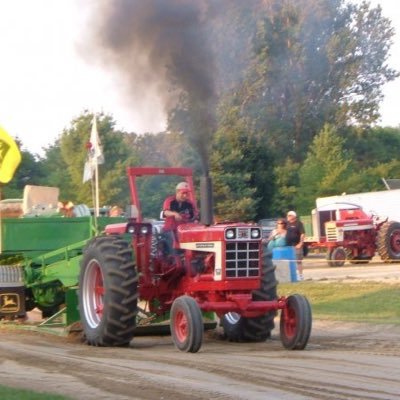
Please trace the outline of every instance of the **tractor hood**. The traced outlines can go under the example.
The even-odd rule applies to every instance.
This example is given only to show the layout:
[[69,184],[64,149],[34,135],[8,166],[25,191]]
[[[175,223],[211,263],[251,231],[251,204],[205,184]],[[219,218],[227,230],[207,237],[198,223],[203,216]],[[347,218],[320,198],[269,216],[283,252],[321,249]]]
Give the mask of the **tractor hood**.
[[199,223],[192,223],[188,224],[183,224],[178,227],[178,234],[179,242],[183,243],[196,242],[205,242],[210,241],[210,242],[230,240],[261,240],[261,228],[258,226],[253,224],[235,223],[229,223],[210,225],[206,225]]

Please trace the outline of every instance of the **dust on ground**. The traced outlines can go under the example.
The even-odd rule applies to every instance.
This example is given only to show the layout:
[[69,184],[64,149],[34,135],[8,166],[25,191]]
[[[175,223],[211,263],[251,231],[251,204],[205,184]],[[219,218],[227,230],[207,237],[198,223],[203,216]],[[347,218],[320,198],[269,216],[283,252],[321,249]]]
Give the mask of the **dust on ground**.
[[[0,325],[0,353],[1,365],[0,384],[61,394],[77,400],[106,399],[124,400],[129,399],[152,400],[161,399],[190,400],[211,399],[215,400],[316,399],[326,400],[357,399],[400,399],[400,325],[355,323],[332,321],[314,320],[310,341],[304,351],[290,351],[283,348],[279,338],[279,323],[278,319],[271,339],[263,343],[233,343],[222,339],[218,329],[206,332],[202,348],[195,354],[180,352],[174,347],[171,336],[136,336],[127,348],[90,347],[82,342],[81,334],[77,332],[66,337],[45,333],[29,326],[40,321],[40,315],[33,310],[24,324],[24,330],[12,323]],[[375,262],[362,266],[346,266],[342,268],[326,268],[320,259],[309,258],[305,263],[305,276],[307,280],[328,281],[374,280],[388,282],[399,282],[399,266]]]
[[35,331],[22,330],[11,325],[0,328],[1,384],[17,387],[62,394],[74,399],[171,399],[255,399],[398,399],[400,395],[400,327],[396,325],[377,325],[316,320],[309,343],[305,351],[290,351],[283,348],[279,339],[279,329],[274,330],[271,339],[263,343],[234,343],[222,340],[217,330],[207,331],[203,345],[199,352],[194,354],[180,352],[174,346],[170,336],[136,336],[129,346],[122,348],[91,347],[83,344],[79,334],[63,337]]

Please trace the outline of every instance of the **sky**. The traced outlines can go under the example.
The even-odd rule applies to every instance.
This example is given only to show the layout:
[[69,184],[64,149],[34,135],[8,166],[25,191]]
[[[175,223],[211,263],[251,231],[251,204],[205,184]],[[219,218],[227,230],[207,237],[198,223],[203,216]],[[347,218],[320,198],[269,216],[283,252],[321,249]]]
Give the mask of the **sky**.
[[[97,0],[0,0],[0,48],[1,54],[0,81],[0,124],[13,137],[18,137],[23,142],[23,148],[35,154],[43,155],[43,148],[52,144],[61,134],[64,129],[68,129],[73,119],[79,116],[85,110],[96,113],[104,112],[112,115],[117,124],[117,128],[138,133],[160,131],[165,127],[165,120],[144,121],[139,110],[132,109],[125,102],[121,85],[110,72],[104,69],[87,55],[78,44],[82,41],[82,33],[88,22],[89,8],[92,9]],[[384,86],[385,99],[380,108],[382,118],[379,123],[386,126],[400,126],[400,77]],[[396,32],[389,62],[390,67],[400,70],[400,11],[397,0],[370,0],[372,5],[381,4],[384,16],[391,19]]]

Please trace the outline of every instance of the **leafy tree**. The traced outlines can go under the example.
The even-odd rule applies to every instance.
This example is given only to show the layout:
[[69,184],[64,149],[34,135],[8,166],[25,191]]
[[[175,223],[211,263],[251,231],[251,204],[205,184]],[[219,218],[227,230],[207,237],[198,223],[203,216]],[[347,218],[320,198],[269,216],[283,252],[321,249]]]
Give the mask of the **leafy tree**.
[[181,133],[173,131],[169,131],[152,134],[148,133],[137,137],[136,146],[137,146],[141,165],[162,166],[177,166],[192,167],[199,171],[200,169],[200,163],[197,153],[188,143],[185,136]]
[[291,158],[287,158],[283,164],[275,167],[274,174],[276,178],[276,182],[275,183],[277,188],[273,195],[272,210],[271,216],[281,216],[286,215],[287,211],[295,208],[299,187],[299,172],[300,164],[295,162]]
[[[22,198],[25,185],[40,185],[45,176],[45,170],[40,159],[36,156],[28,151],[24,150],[21,150],[21,162],[16,171],[13,178],[9,183],[2,185],[2,192],[1,194],[2,198]],[[23,148],[22,142],[18,139],[15,140],[20,149]]]
[[323,129],[314,139],[309,151],[306,159],[300,169],[300,185],[298,193],[297,208],[300,213],[308,214],[310,210],[314,207],[316,198],[333,195],[346,191],[346,181],[349,175],[351,168],[351,156],[344,148],[344,139],[337,135],[335,128],[330,125],[325,125]]
[[[135,148],[126,146],[130,141],[127,134],[123,132],[115,130],[115,123],[111,116],[101,114],[97,116],[97,124],[99,137],[102,144],[105,162],[99,166],[99,189],[100,205],[117,205],[124,206],[130,202],[129,197],[129,191],[125,168],[129,165],[135,165],[138,159]],[[86,145],[89,140],[93,115],[87,112],[85,112],[73,121],[70,129],[64,131],[60,139],[60,150],[61,156],[66,165],[66,173],[69,177],[69,182],[73,195],[70,199],[77,203],[85,203],[89,205],[93,205],[93,186],[88,183],[82,183],[84,164],[87,157],[87,152]]]
[[348,130],[347,137],[347,148],[351,150],[354,155],[354,159],[359,169],[366,169],[377,164],[384,164],[391,160],[396,160],[399,158],[400,144],[400,128],[380,127],[374,127],[367,129],[354,128]]
[[364,169],[360,170],[355,169],[353,173],[349,177],[346,182],[345,189],[346,193],[355,193],[382,190],[384,186],[382,178],[397,179],[400,175],[400,160],[393,160],[386,163],[378,163]]
[[43,168],[46,172],[46,176],[41,179],[40,184],[43,186],[47,186],[58,187],[60,190],[60,200],[62,201],[70,199],[75,199],[75,193],[66,163],[61,154],[60,143],[60,139],[57,139],[54,144],[50,145],[44,149],[45,153],[44,157],[41,161]]
[[332,123],[339,127],[355,122],[367,125],[377,120],[383,84],[394,79],[399,74],[387,65],[391,39],[394,33],[389,20],[383,17],[380,7],[372,8],[365,2],[357,5],[339,0],[326,1],[316,0],[266,0],[264,4],[264,11],[258,24],[259,28],[254,42],[255,56],[246,81],[235,93],[241,104],[242,112],[250,116],[251,124],[264,135],[270,146],[281,154],[283,161],[288,154],[296,161],[302,161],[313,138],[326,122]]
[[225,114],[225,118],[215,138],[211,158],[211,167],[214,190],[215,213],[218,219],[227,220],[256,220],[270,214],[270,199],[272,195],[273,181],[272,159],[268,149],[264,143],[257,141],[256,137],[247,131],[242,120],[238,118],[238,109],[231,109],[229,114]]

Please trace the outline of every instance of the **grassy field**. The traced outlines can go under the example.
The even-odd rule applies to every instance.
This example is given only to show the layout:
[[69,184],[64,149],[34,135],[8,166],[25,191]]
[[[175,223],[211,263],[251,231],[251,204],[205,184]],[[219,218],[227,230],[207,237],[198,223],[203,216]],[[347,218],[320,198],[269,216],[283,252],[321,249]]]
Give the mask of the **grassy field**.
[[400,324],[400,283],[368,282],[352,282],[348,283],[326,282],[307,282],[302,282],[286,284],[280,284],[278,288],[279,295],[289,295],[295,293],[303,294],[307,297],[311,304],[313,313],[313,319],[325,319],[362,322],[381,323]]
[[32,392],[28,390],[24,390],[11,388],[1,385],[0,386],[0,398],[3,400],[67,400],[71,398],[58,395],[48,394],[36,392]]

